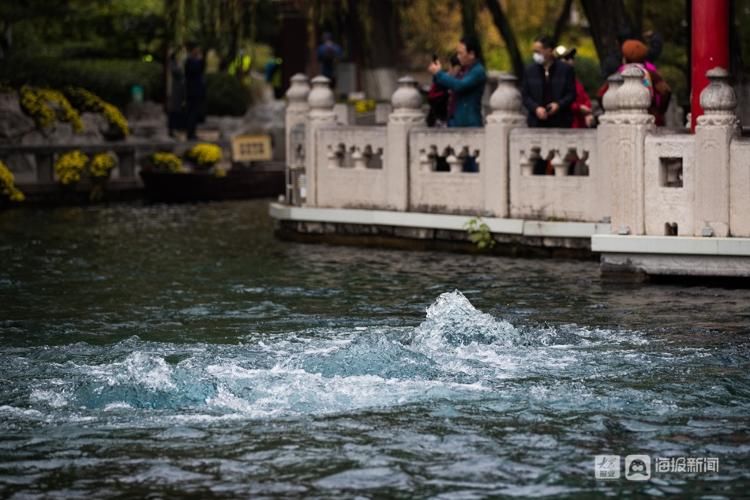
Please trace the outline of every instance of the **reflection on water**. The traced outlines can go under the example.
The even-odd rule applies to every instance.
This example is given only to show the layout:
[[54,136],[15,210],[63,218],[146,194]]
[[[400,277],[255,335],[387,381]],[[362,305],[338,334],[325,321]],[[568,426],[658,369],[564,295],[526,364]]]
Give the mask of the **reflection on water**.
[[[750,336],[750,290],[667,286],[613,286],[601,282],[594,262],[519,259],[289,244],[276,241],[262,201],[185,206],[117,206],[86,209],[18,210],[0,213],[0,450],[0,497],[134,496],[192,494],[203,497],[293,496],[583,496],[624,494],[738,497],[750,486]],[[719,457],[719,474],[659,474],[646,483],[594,480],[593,455],[634,453],[663,457]]]

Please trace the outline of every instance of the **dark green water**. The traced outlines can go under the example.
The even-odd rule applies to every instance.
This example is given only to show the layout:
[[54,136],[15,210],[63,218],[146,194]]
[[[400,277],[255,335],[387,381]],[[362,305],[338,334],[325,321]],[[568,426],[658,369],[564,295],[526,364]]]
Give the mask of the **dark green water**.
[[[529,260],[436,253],[416,253],[282,243],[274,239],[264,201],[187,206],[122,206],[0,211],[0,498],[199,497],[435,497],[439,498],[653,496],[740,498],[750,489],[750,290],[669,286],[621,286],[601,282],[596,262]],[[650,481],[595,480],[594,456],[642,454],[655,458],[716,457],[719,472],[653,472]]]

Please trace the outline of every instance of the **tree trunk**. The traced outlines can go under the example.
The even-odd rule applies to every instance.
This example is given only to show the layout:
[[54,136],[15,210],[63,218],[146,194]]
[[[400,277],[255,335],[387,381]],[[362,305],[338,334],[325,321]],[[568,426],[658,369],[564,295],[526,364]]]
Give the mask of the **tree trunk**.
[[3,22],[2,29],[2,37],[0,40],[0,59],[7,58],[10,54],[12,43],[12,24],[9,22]]
[[590,26],[591,35],[601,64],[607,57],[619,52],[618,35],[624,32],[632,32],[632,25],[627,15],[623,0],[581,0],[581,4]]
[[644,2],[643,0],[635,0],[634,10],[633,14],[634,20],[633,18],[634,29],[635,33],[640,34],[643,32]]
[[503,38],[513,66],[513,71],[519,79],[523,76],[524,66],[515,35],[511,26],[498,0],[486,0],[486,5],[492,15],[493,21]]
[[363,71],[365,64],[365,49],[359,22],[359,13],[356,5],[358,0],[347,0],[348,4],[343,25],[343,31],[347,44],[348,57],[355,66],[356,76],[356,89],[361,90],[364,85]]
[[463,35],[470,36],[477,39],[477,30],[476,28],[477,24],[478,0],[461,0],[461,9],[462,19]]
[[556,43],[559,43],[561,37],[568,23],[573,0],[565,0],[563,8],[556,22],[553,36]]
[[[398,56],[401,47],[399,35],[400,26],[398,9],[393,0],[369,0],[365,5],[370,18],[373,33],[370,33],[366,57],[370,67],[374,68],[389,67],[395,67],[398,62]],[[360,11],[360,15],[365,14]]]

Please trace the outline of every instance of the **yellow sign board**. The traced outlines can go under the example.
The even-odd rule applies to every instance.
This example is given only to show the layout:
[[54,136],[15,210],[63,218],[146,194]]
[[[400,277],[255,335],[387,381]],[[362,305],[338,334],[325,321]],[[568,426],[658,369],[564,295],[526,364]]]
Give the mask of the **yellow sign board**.
[[232,151],[233,161],[238,162],[265,161],[271,160],[273,155],[270,135],[241,135],[235,136],[232,140]]

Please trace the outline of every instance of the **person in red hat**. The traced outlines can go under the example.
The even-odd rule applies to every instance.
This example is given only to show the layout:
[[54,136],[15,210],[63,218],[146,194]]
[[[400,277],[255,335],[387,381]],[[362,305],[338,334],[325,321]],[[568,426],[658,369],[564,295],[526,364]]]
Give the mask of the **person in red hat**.
[[[649,49],[641,40],[631,39],[626,41],[621,45],[622,60],[623,64],[618,71],[621,72],[628,66],[638,66],[644,73],[644,78],[643,82],[651,94],[652,100],[648,112],[655,117],[655,124],[663,127],[666,123],[665,116],[671,97],[671,89],[659,72],[654,64],[648,61]],[[609,86],[606,82],[600,89],[597,94],[601,99]]]

